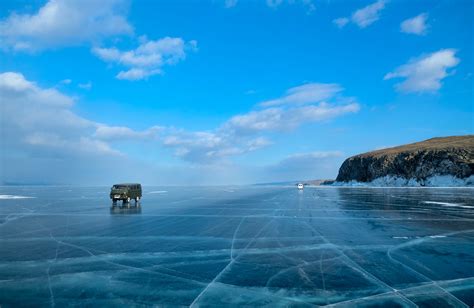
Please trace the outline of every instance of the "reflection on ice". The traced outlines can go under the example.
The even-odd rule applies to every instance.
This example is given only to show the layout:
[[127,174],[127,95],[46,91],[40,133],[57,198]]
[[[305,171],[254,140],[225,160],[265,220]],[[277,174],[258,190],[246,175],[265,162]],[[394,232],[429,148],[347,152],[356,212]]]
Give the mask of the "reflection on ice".
[[141,206],[137,205],[127,206],[128,205],[124,205],[122,206],[111,206],[110,209],[110,213],[113,214],[140,214],[142,209]]
[[[22,188],[26,191],[2,189],[0,193],[16,196],[31,195],[36,199],[0,200],[0,306],[32,305],[36,306],[91,305],[153,305],[218,306],[228,305],[305,306],[323,305],[349,307],[357,305],[442,306],[472,306],[474,302],[474,214],[471,208],[474,204],[473,189],[393,189],[307,188],[301,193],[292,187],[200,188],[167,188],[167,194],[160,188],[151,188],[140,207],[118,206],[111,208],[107,193],[99,194],[100,188],[72,188],[73,193],[64,194],[53,188]],[[456,204],[464,207],[452,207],[445,204]],[[427,204],[423,200],[439,200]]]

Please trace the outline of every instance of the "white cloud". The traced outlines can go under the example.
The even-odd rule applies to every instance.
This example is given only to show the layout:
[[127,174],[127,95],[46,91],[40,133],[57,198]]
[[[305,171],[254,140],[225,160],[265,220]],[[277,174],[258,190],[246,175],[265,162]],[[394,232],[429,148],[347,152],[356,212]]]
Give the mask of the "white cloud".
[[26,80],[23,75],[18,73],[12,72],[7,72],[0,74],[0,89],[4,90],[15,91],[15,92],[20,91],[30,90],[35,88],[34,84]]
[[239,155],[254,151],[270,145],[270,141],[262,137],[252,138],[254,137],[242,137],[230,134],[220,130],[212,132],[197,131],[193,132],[189,132],[181,130],[169,129],[164,133],[163,144],[164,146],[175,150],[175,155],[187,161],[202,164],[214,164],[218,162],[222,162],[227,157]]
[[423,13],[417,16],[403,21],[400,26],[402,32],[407,33],[419,35],[423,35],[426,34],[428,26],[426,24],[427,19],[429,14]]
[[128,127],[120,126],[108,126],[104,124],[98,126],[94,134],[94,137],[103,140],[126,140],[149,139],[157,139],[159,133],[165,128],[158,126],[154,126],[142,131],[135,131]]
[[356,11],[355,11],[351,17],[351,20],[359,26],[359,27],[364,28],[368,26],[378,20],[380,16],[380,12],[385,6],[385,0],[379,0],[374,3]]
[[[264,108],[260,110],[252,111],[248,113],[234,116],[223,125],[222,129],[239,135],[252,134],[259,132],[292,130],[306,123],[325,121],[345,114],[357,112],[360,107],[353,99],[340,96],[343,89],[340,85],[327,83],[309,83],[288,89],[282,97],[260,103],[259,106]],[[328,103],[335,100],[335,103]]]
[[119,72],[116,77],[119,79],[134,80],[144,79],[152,75],[161,74],[163,65],[173,65],[186,58],[186,50],[196,50],[197,46],[197,42],[193,40],[186,43],[182,38],[176,38],[166,37],[155,41],[144,38],[141,44],[135,49],[126,51],[122,51],[114,47],[110,48],[101,48],[97,47],[92,49],[92,52],[104,61],[118,64],[127,67],[127,70]]
[[6,18],[0,21],[0,40],[3,48],[19,51],[31,51],[68,46],[76,46],[88,42],[96,42],[108,37],[133,33],[132,27],[127,21],[125,16],[127,8],[126,3],[122,0],[83,1],[77,0],[50,0],[34,14],[22,14],[12,13]]
[[89,90],[92,88],[92,84],[90,81],[86,83],[79,84],[78,87],[82,89]]
[[69,107],[73,105],[74,101],[73,99],[61,93],[55,89],[41,89],[36,84],[25,79],[22,74],[14,72],[6,72],[4,73],[0,73],[0,92],[2,99],[2,106],[6,107],[8,102],[11,100],[17,101],[17,105],[30,104],[34,107],[42,106],[51,107]]
[[286,91],[286,95],[280,98],[268,101],[262,102],[261,105],[267,107],[272,106],[276,106],[290,104],[301,104],[314,103],[326,100],[333,97],[344,89],[337,84],[313,83],[309,83],[303,85],[291,88]]
[[230,8],[236,6],[238,1],[239,0],[225,0],[225,6],[226,8]]
[[78,149],[83,152],[89,153],[94,155],[98,154],[111,155],[123,155],[120,152],[111,148],[110,145],[102,141],[93,139],[86,137],[79,137],[77,140],[65,138],[55,133],[42,133],[34,132],[24,137],[24,140],[27,144],[37,146],[47,147],[54,150],[59,151],[66,151],[71,152],[78,151]]
[[277,7],[283,3],[283,0],[266,0],[267,5],[270,7]]
[[387,1],[385,0],[379,0],[363,8],[357,10],[351,15],[350,19],[346,17],[337,18],[333,20],[333,23],[340,28],[344,27],[349,21],[355,24],[361,28],[365,28],[370,25],[377,21],[380,17],[380,13],[384,8]]
[[272,145],[274,143],[269,140],[263,137],[258,137],[254,139],[252,139],[245,144],[247,145],[249,151],[253,151],[258,149]]
[[348,19],[350,18],[342,17],[341,18],[337,18],[333,20],[333,22],[337,27],[342,28],[348,24],[350,20]]
[[284,110],[281,108],[270,108],[258,111],[253,111],[246,114],[234,116],[229,120],[225,123],[224,128],[232,132],[236,131],[251,132],[265,131],[276,130],[284,120],[282,118]]
[[332,105],[323,102],[316,105],[311,105],[299,107],[279,108],[270,108],[257,111],[253,111],[246,114],[234,116],[224,124],[224,128],[232,132],[239,134],[249,134],[258,132],[273,131],[282,131],[295,129],[306,123],[315,122],[319,122],[331,119],[345,114],[358,112],[360,107],[357,103],[353,103],[342,105]]
[[285,2],[289,4],[300,3],[307,8],[307,13],[312,13],[316,8],[316,7],[313,0],[303,0],[299,1],[295,0],[286,0],[288,1],[282,0],[266,0],[266,3],[268,7],[272,8],[276,8],[283,4]]
[[0,73],[0,99],[2,107],[2,127],[5,131],[5,138],[1,138],[6,145],[13,145],[13,147],[24,149],[29,146],[34,146],[53,149],[56,154],[60,150],[68,152],[75,151],[80,152],[117,153],[106,144],[91,137],[90,133],[96,128],[96,123],[79,116],[72,111],[74,99],[61,93],[53,88],[42,88],[25,78],[22,74],[14,72]]
[[161,73],[161,69],[153,69],[135,68],[131,68],[131,69],[124,71],[120,71],[116,76],[117,79],[124,80],[140,80],[145,79],[151,76],[156,75]]
[[384,79],[386,80],[394,78],[406,78],[403,82],[396,84],[397,91],[405,92],[433,92],[439,90],[442,84],[441,81],[448,76],[448,69],[455,67],[460,61],[455,55],[457,50],[451,49],[444,49],[410,60],[408,63],[397,68],[392,72],[385,75]]

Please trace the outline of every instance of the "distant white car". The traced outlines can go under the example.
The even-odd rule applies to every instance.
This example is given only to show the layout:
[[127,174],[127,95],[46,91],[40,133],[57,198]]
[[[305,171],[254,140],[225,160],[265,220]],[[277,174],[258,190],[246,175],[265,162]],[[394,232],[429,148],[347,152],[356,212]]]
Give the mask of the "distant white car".
[[303,190],[304,188],[304,184],[300,183],[298,183],[297,186],[298,190]]

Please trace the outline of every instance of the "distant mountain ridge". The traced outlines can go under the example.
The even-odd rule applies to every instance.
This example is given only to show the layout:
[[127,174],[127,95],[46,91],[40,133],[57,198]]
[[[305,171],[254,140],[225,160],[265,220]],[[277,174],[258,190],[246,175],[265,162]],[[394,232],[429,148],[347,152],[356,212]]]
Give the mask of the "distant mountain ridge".
[[474,181],[474,134],[464,136],[438,137],[419,142],[360,154],[346,159],[340,167],[336,182],[360,182],[365,183],[377,181],[381,184],[388,181],[405,186],[439,186],[436,181],[440,179],[465,182],[470,183]]

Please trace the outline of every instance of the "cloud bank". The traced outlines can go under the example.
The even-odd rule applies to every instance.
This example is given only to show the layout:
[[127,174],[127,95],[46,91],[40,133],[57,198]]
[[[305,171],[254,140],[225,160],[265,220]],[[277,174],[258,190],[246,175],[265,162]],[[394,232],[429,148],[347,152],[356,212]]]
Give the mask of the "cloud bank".
[[[231,117],[213,130],[207,131],[189,131],[177,128],[156,125],[140,131],[126,126],[112,126],[87,119],[77,114],[73,107],[78,102],[75,98],[64,94],[54,88],[43,88],[16,71],[0,73],[0,99],[2,111],[1,116],[2,123],[0,144],[2,149],[10,149],[1,153],[2,169],[2,181],[9,179],[25,178],[61,179],[60,174],[72,181],[71,176],[80,179],[91,179],[93,174],[102,173],[116,176],[138,168],[147,173],[149,169],[159,169],[158,165],[152,163],[147,166],[134,160],[120,150],[122,146],[133,144],[139,149],[154,145],[165,156],[164,150],[170,149],[176,157],[194,166],[192,170],[213,170],[224,176],[224,170],[215,166],[227,166],[226,168],[235,168],[230,158],[243,155],[273,145],[267,133],[276,133],[295,129],[307,123],[326,121],[359,111],[359,105],[355,102],[345,103],[337,102],[343,88],[336,84],[307,84],[289,89],[283,96],[255,105],[256,110]],[[303,158],[297,155],[288,159],[282,166]],[[262,172],[274,173],[277,167],[267,169],[263,167]],[[28,162],[23,166],[18,162],[23,159]],[[311,158],[324,158],[312,153]],[[42,177],[41,172],[52,173]],[[160,157],[156,157],[156,161],[160,161]]]

